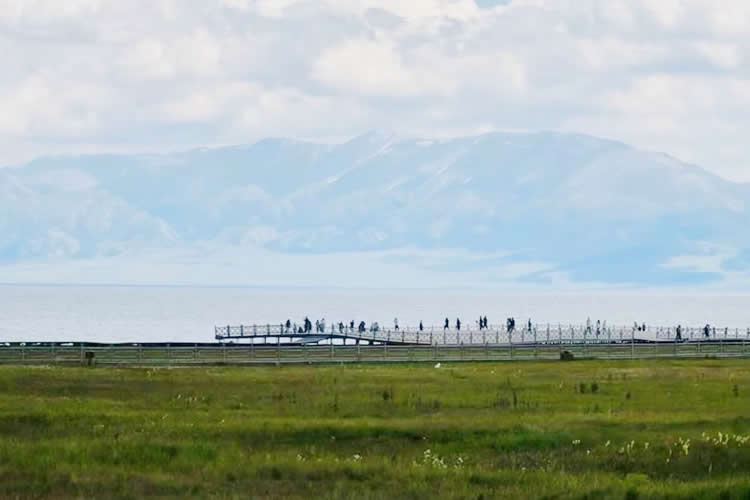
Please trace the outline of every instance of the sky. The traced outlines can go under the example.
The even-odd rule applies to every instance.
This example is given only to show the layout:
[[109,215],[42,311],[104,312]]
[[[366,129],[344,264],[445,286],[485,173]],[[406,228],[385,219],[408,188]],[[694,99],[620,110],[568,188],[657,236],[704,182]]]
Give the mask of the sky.
[[409,136],[448,137],[497,130],[549,130],[584,133],[617,139],[641,148],[666,152],[732,180],[750,182],[750,144],[746,139],[750,123],[750,2],[744,0],[365,0],[0,0],[0,165],[14,165],[42,155],[70,153],[166,151],[249,142],[274,135],[324,141],[344,139],[375,128]]

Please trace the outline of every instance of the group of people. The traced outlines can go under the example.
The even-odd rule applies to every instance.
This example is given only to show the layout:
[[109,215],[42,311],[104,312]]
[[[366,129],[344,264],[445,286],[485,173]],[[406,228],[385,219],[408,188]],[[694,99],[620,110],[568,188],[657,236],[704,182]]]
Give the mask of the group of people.
[[[326,333],[326,322],[325,318],[317,319],[314,323],[306,316],[301,325],[294,323],[289,319],[279,325],[281,333]],[[355,332],[355,321],[351,320],[348,324],[343,322],[330,324],[330,332],[334,334],[337,329],[339,333],[351,332]],[[381,328],[377,322],[373,322],[368,329],[366,322],[361,320],[356,327],[356,331],[360,333],[364,333],[369,330],[371,332],[378,332]],[[480,330],[490,329],[487,315],[479,317],[477,324]],[[516,328],[516,321],[514,317],[509,317],[506,321],[506,329],[508,333],[514,332]],[[459,332],[462,327],[462,322],[460,318],[456,318],[453,328]],[[447,316],[444,321],[444,330],[451,329],[451,321]],[[394,318],[393,323],[393,331],[400,331],[398,318]],[[420,320],[418,327],[419,332],[424,331],[424,323]],[[530,318],[527,327],[530,332],[533,326]]]
[[[281,333],[304,334],[314,333],[326,334],[326,321],[324,317],[313,322],[306,316],[300,326],[289,319],[279,325]],[[371,322],[369,329],[365,321],[361,321],[355,326],[355,321],[351,319],[348,323],[340,322],[330,324],[330,333],[335,333],[337,329],[340,334],[350,333],[356,331],[360,334],[367,332],[377,333],[382,329],[377,322]],[[587,317],[586,326],[586,332],[590,335],[595,333],[596,337],[608,331],[606,321],[597,320],[595,324]],[[716,328],[707,323],[702,329],[703,337],[709,339],[716,336]],[[511,335],[516,329],[516,321],[514,317],[508,317],[506,321],[506,332]],[[480,330],[489,329],[488,316],[480,316],[476,322]],[[647,332],[647,324],[634,322],[633,327],[633,332]],[[675,340],[683,340],[684,331],[682,325],[678,325],[675,329]],[[461,331],[462,323],[460,318],[456,318],[453,328],[457,331]],[[451,330],[451,321],[447,316],[444,321],[443,330]],[[398,318],[393,319],[393,331],[400,331]],[[530,318],[526,326],[528,332],[533,331],[533,325]],[[420,319],[418,326],[419,332],[423,332],[425,328],[423,323]]]

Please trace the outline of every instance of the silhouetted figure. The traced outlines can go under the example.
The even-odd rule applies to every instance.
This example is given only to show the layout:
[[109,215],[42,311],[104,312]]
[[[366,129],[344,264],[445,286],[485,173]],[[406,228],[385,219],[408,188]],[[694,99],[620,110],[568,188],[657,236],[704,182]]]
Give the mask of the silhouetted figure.
[[512,325],[511,318],[507,318],[506,321],[506,329],[508,333],[511,333],[512,331]]
[[354,329],[354,322],[355,324],[354,320],[351,320],[350,323],[350,330],[353,331]]
[[642,326],[642,331],[645,332],[647,331],[647,328],[645,323],[643,323]]
[[339,322],[339,326],[338,324],[339,329],[339,333],[343,333],[344,329],[344,325],[343,322]]
[[308,317],[305,317],[304,322],[304,333],[308,333],[311,332],[312,328],[312,324]]
[[597,320],[596,325],[596,336],[599,337],[601,333],[601,321],[599,320]]
[[449,329],[449,320],[446,316],[444,326],[444,330],[447,329]]
[[488,320],[486,314],[484,317],[484,328],[487,329],[488,327]]
[[681,325],[678,325],[676,329],[676,341],[681,341],[682,339],[682,330]]
[[365,332],[366,330],[366,326],[364,321],[362,321],[359,323],[359,327],[358,329],[360,334]]
[[706,324],[704,328],[704,338],[709,338],[710,336],[710,325],[708,324]]
[[456,327],[457,331],[460,331],[461,327],[461,322],[459,318],[457,318],[456,321]]
[[532,323],[530,318],[528,321],[528,332],[532,332],[533,330],[533,328]]
[[422,332],[423,330],[423,323],[420,319],[419,326],[419,331]]
[[397,331],[399,330],[398,319],[396,318],[394,318],[394,330]]
[[291,327],[291,322],[288,318],[285,324],[286,329],[287,333]]

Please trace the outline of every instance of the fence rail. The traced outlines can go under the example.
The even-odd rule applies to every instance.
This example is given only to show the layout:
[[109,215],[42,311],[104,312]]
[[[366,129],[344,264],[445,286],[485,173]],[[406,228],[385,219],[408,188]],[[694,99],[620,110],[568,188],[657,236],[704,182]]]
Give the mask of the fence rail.
[[594,343],[571,342],[567,338],[560,343],[548,342],[462,344],[402,345],[351,345],[333,344],[325,345],[201,344],[172,346],[168,344],[152,345],[141,344],[104,346],[78,345],[0,345],[0,364],[81,365],[85,364],[133,366],[180,366],[225,364],[242,365],[265,364],[292,364],[378,362],[505,361],[516,360],[550,360],[565,357],[592,359],[656,359],[660,358],[741,357],[750,356],[750,340],[745,338],[696,341],[669,341],[639,342],[632,336],[630,340]]

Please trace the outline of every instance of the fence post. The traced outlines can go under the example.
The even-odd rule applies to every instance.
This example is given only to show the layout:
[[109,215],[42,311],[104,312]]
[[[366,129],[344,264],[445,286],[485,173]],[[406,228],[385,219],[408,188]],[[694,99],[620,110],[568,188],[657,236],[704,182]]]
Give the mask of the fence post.
[[80,344],[79,342],[80,352],[80,364],[83,365],[84,363],[84,353],[83,342],[81,342]]
[[583,355],[586,356],[587,337],[588,329],[589,328],[585,327],[583,333]]
[[635,330],[634,327],[631,331],[631,359],[634,359],[634,334]]
[[513,358],[513,351],[512,336],[512,332],[510,332],[508,333],[509,343],[509,354],[511,361]]
[[536,327],[533,327],[534,343],[534,357],[537,358],[538,356],[538,352],[537,335],[537,331]]
[[142,366],[143,362],[143,358],[142,345],[140,342],[138,345],[138,350],[139,362]]

